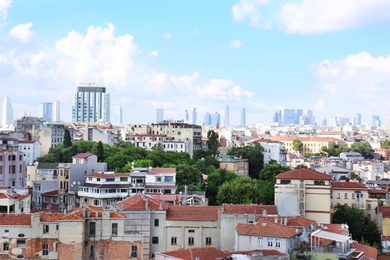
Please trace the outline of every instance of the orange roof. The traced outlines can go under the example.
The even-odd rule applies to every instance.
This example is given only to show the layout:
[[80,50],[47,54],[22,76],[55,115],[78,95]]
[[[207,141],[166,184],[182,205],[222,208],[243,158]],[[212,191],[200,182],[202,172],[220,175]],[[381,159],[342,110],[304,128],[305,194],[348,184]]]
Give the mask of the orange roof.
[[176,174],[176,168],[153,168],[148,170],[147,174],[152,174],[167,173],[171,173]]
[[91,177],[104,178],[114,178],[116,177],[115,173],[90,173],[92,174],[88,174],[87,177]]
[[[146,208],[146,204],[142,194],[138,194],[131,197],[117,203],[118,206],[123,210],[147,210]],[[149,197],[145,196],[145,199],[147,199],[148,203],[149,210],[159,210],[160,206],[160,201],[155,200]],[[161,201],[163,210],[167,210],[168,209],[168,205],[166,202],[162,202]]]
[[379,208],[379,211],[382,212],[382,216],[386,218],[389,218],[390,216],[390,206],[383,206]]
[[209,259],[211,260],[230,256],[232,254],[224,252],[214,247],[206,247],[204,248],[199,248],[181,249],[174,251],[159,253],[161,254],[184,260],[193,260],[197,258],[202,259]]
[[265,210],[267,215],[268,214],[276,215],[278,214],[277,209],[277,207],[273,205],[262,205],[252,204],[248,205],[240,204],[224,204],[223,209],[223,214],[256,214],[260,215],[263,214],[264,209]]
[[368,190],[367,186],[361,183],[355,182],[342,182],[332,181],[332,188],[335,189],[353,189]]
[[218,221],[219,219],[219,211],[223,208],[219,206],[171,206],[168,208],[167,215],[167,220],[174,221]]
[[295,228],[285,225],[279,223],[275,223],[271,218],[267,217],[263,218],[264,217],[259,217],[256,224],[238,224],[236,228],[238,234],[243,235],[257,236],[272,237],[277,237],[290,238],[302,232]]
[[79,154],[78,154],[72,157],[73,158],[80,159],[84,159],[89,158],[87,157],[94,155],[90,153],[81,153]]
[[371,194],[387,194],[388,191],[385,189],[370,189],[367,191]]
[[63,213],[59,213],[43,212],[38,212],[40,213],[35,213],[40,215],[40,218],[41,222],[57,222],[60,218],[64,217],[64,215]]
[[[90,215],[88,216],[95,218],[101,218],[103,213],[103,207],[89,206],[87,207],[81,208],[77,208],[71,211],[61,218],[58,220],[65,221],[84,221],[86,216]],[[110,210],[110,218],[113,219],[122,219],[126,218],[126,216],[120,213]]]
[[330,180],[331,176],[327,174],[318,172],[313,170],[304,168],[300,168],[300,169],[293,170],[278,174],[275,178],[278,179],[295,179],[314,180]]
[[59,192],[58,190],[53,190],[51,191],[47,191],[49,192],[42,193],[42,195],[49,196],[57,196]]
[[31,214],[9,214],[1,213],[0,216],[0,226],[24,226],[31,225]]
[[284,255],[284,254],[277,250],[252,250],[250,251],[239,251],[229,252],[231,255],[234,254],[249,255],[253,255],[253,253],[260,252],[261,252],[263,256],[280,256]]
[[357,242],[353,242],[352,245],[352,247],[356,249],[356,251],[364,252],[364,254],[372,259],[377,259],[378,254],[378,250],[376,248],[364,245]]

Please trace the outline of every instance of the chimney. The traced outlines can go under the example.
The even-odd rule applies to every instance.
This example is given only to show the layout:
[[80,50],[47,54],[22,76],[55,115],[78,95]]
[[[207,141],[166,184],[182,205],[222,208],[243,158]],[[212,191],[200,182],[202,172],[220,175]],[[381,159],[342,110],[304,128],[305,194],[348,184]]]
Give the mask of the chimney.
[[275,221],[273,222],[277,223],[278,221],[278,217],[275,217]]
[[160,199],[159,210],[163,210],[162,201]]
[[267,214],[267,212],[264,208],[263,212],[262,216],[263,215],[264,218]]
[[145,210],[149,210],[148,200],[146,197],[145,202]]
[[287,227],[288,221],[288,217],[285,217],[284,220],[284,225],[286,225]]

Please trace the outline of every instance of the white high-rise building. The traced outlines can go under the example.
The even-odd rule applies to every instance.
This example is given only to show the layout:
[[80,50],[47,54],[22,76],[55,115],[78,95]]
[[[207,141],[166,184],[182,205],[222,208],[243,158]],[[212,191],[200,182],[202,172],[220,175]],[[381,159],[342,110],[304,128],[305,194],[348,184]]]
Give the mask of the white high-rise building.
[[123,121],[122,122],[123,118],[123,111],[122,107],[118,106],[116,106],[115,109],[115,123],[119,125],[122,125]]
[[242,108],[241,115],[240,126],[242,127],[246,127],[246,109],[244,108]]
[[196,108],[193,108],[192,115],[192,124],[196,124],[197,120],[197,112]]
[[11,98],[6,96],[5,95],[3,103],[2,118],[2,127],[4,128],[13,124],[13,109],[11,103]]
[[164,109],[157,109],[156,112],[156,123],[162,123],[164,120]]
[[104,122],[110,122],[110,94],[106,92],[106,87],[98,87],[90,86],[94,84],[87,83],[86,86],[79,86],[77,89],[77,93],[75,93],[73,97],[72,116],[72,122],[89,122],[94,123],[100,120]]
[[60,120],[60,102],[58,101],[54,101],[52,104],[52,121],[55,122],[59,122]]
[[224,127],[228,127],[229,125],[229,107],[227,104],[225,108],[224,123]]

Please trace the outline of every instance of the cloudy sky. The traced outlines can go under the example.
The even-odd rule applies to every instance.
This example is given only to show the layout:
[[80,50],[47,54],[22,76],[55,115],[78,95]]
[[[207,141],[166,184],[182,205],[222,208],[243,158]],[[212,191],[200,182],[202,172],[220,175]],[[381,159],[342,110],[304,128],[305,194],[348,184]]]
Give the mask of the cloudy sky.
[[184,111],[197,108],[199,124],[203,119],[203,114],[219,112],[223,118],[225,105],[230,105],[230,124],[239,124],[240,109],[246,108],[248,124],[271,122],[275,109],[293,108],[312,109],[318,121],[335,116],[352,118],[355,113],[362,113],[364,122],[371,123],[371,115],[379,115],[385,125],[390,108],[390,0],[231,0],[215,1],[203,0],[185,1],[181,0],[105,1],[101,0],[67,1],[37,0],[0,0],[0,89],[3,96],[10,96],[14,110],[14,118],[20,118],[27,110],[33,116],[38,114],[38,103],[59,100],[61,104],[61,120],[71,121],[72,95],[80,83],[87,82],[106,87],[111,96],[111,111],[116,106],[123,106],[124,123],[146,123],[156,121],[156,108],[164,108],[165,119],[184,119]]

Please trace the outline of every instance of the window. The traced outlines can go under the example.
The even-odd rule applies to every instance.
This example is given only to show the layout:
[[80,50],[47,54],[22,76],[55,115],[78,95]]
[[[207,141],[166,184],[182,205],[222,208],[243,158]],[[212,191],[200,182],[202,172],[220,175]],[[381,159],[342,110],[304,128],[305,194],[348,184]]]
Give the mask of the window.
[[367,204],[367,210],[371,210],[371,204]]
[[49,225],[45,225],[47,224],[43,225],[43,232],[44,234],[49,233]]
[[57,243],[55,243],[53,244],[54,248],[54,251],[57,252],[58,252],[58,248]]
[[173,182],[174,180],[173,176],[165,176],[165,182]]
[[118,234],[118,223],[112,223],[112,236],[117,236]]
[[4,252],[8,252],[9,250],[9,243],[5,242],[4,244],[3,242],[3,250]]
[[291,180],[283,180],[283,179],[279,182],[282,184],[290,184],[291,182]]
[[49,245],[47,244],[43,244],[42,247],[42,255],[48,255],[49,253]]
[[212,243],[212,238],[210,237],[206,237],[206,245],[211,245]]
[[281,246],[281,239],[277,238],[275,240],[275,247],[280,248]]
[[188,245],[194,245],[194,237],[188,237]]
[[187,233],[194,233],[196,231],[192,229],[191,229],[187,231],[189,232]]
[[56,198],[54,197],[52,198],[51,199],[51,203],[56,203]]
[[263,238],[262,237],[258,237],[257,246],[259,247],[263,247]]
[[129,256],[134,257],[136,258],[138,255],[138,247],[134,245],[131,247],[131,255]]
[[157,227],[159,226],[159,219],[155,219],[154,222],[154,226]]
[[177,245],[177,237],[171,237],[171,245]]
[[96,223],[94,222],[90,222],[89,225],[89,234],[91,235],[95,235],[96,229]]
[[90,258],[93,258],[94,256],[94,247],[92,244],[90,247],[90,255],[89,253]]
[[162,178],[160,177],[156,177],[156,182],[162,182]]
[[348,199],[348,193],[345,193],[344,198],[344,199]]
[[315,180],[314,183],[314,185],[321,185],[321,186],[325,185],[325,181],[321,180]]
[[268,243],[268,247],[273,247],[273,238],[269,238],[267,239]]
[[337,193],[337,199],[340,199],[341,195],[340,197],[340,193]]
[[25,248],[26,245],[25,240],[17,240],[17,247],[20,248]]
[[158,237],[152,237],[152,244],[158,244],[158,239],[159,241]]
[[355,199],[355,193],[352,193],[352,197],[351,195],[352,199]]

